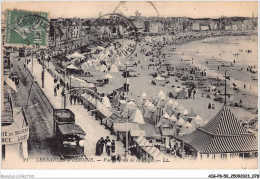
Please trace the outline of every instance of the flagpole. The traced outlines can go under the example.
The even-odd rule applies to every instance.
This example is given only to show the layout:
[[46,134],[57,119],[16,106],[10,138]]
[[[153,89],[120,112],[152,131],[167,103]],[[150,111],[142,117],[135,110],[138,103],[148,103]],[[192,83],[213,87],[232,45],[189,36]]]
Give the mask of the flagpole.
[[224,104],[226,105],[226,71],[228,70],[225,70],[225,100]]

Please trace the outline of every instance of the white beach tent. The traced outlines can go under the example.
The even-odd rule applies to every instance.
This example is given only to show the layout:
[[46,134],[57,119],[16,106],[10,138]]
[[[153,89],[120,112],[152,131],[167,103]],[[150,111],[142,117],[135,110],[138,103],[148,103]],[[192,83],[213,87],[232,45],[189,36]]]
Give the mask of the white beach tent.
[[107,72],[109,70],[107,68],[103,63],[100,67],[100,72]]
[[180,130],[179,135],[180,136],[186,135],[191,133],[196,130],[195,129],[189,122],[186,122],[185,125],[182,126]]
[[176,121],[177,123],[177,119],[175,115],[173,113],[170,118],[170,121],[175,123]]
[[141,99],[144,100],[145,100],[149,97],[148,96],[144,91],[141,95]]
[[176,98],[178,98],[178,94],[181,90],[181,88],[174,88],[173,92],[173,96]]
[[81,79],[75,77],[71,75],[70,78],[70,82],[71,86],[76,87],[95,87],[93,83],[89,83]]
[[135,110],[136,110],[137,106],[133,101],[128,101],[130,102],[127,102],[123,109],[123,112],[121,113],[124,118],[127,118],[131,116]]
[[161,77],[159,74],[155,79],[156,84],[163,85],[164,85],[166,81],[165,82],[165,78]]
[[194,117],[196,124],[200,127],[201,127],[207,123],[203,118],[200,117],[202,116],[196,115],[195,119]]
[[89,59],[86,63],[90,66],[92,65],[91,59],[90,61]]
[[111,76],[109,73],[105,75],[104,78],[109,79],[113,79],[115,77]]
[[157,95],[159,98],[163,95],[165,94],[161,89]]
[[69,59],[74,59],[76,58],[80,59],[84,59],[86,57],[78,52],[74,52],[74,53],[67,56],[65,56]]
[[180,112],[185,116],[187,116],[189,112],[187,111],[189,110],[185,109]]
[[181,117],[177,120],[176,125],[182,126],[185,125],[185,122],[183,118]]
[[84,62],[81,66],[81,68],[84,72],[85,73],[89,71],[89,66],[87,62]]
[[98,71],[98,66],[97,68],[96,64],[92,64],[90,67],[90,71],[94,71],[92,72]]
[[109,98],[106,96],[105,95],[102,99],[102,103],[105,107],[110,108],[111,108],[111,104]]
[[166,104],[164,107],[163,111],[169,113],[167,114],[171,114],[173,112],[173,108],[172,110],[174,102],[173,102],[171,98]]
[[149,103],[150,102],[149,99],[147,99],[144,104],[145,108]]
[[161,118],[170,119],[170,117],[167,112],[163,114],[165,115],[161,116],[163,117]]
[[179,103],[176,101],[174,101],[173,105],[173,109],[177,109],[179,107]]
[[71,64],[67,66],[67,69],[72,69],[77,70],[78,69],[75,65]]
[[113,64],[112,66],[111,64],[110,71],[111,72],[115,73],[118,72],[118,70],[115,64]]
[[139,124],[145,124],[145,122],[142,114],[140,110],[137,108],[133,114],[132,114],[130,118],[131,120],[131,122],[135,122]]

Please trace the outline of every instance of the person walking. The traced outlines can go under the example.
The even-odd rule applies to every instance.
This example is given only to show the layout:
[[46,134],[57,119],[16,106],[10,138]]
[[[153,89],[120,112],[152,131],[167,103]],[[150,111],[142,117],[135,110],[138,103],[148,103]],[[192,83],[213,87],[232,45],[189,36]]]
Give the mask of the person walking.
[[99,139],[96,144],[96,151],[95,155],[100,156],[101,154],[101,143]]
[[70,96],[70,103],[72,106],[73,95],[72,93]]
[[109,138],[106,144],[106,151],[108,156],[110,156],[111,148],[111,142]]
[[112,140],[111,145],[111,150],[113,154],[115,151],[115,140]]
[[103,153],[103,149],[104,147],[105,141],[103,137],[101,137],[100,140],[101,146],[100,144],[101,150],[101,155]]
[[75,105],[76,105],[76,101],[77,99],[76,95],[73,96],[74,104]]
[[113,152],[112,151],[111,157],[112,163],[115,163],[117,159],[116,154]]
[[55,86],[54,89],[54,96],[57,96],[57,90]]
[[193,93],[193,100],[195,98],[196,90],[194,88]]
[[59,91],[60,84],[57,80],[57,88]]

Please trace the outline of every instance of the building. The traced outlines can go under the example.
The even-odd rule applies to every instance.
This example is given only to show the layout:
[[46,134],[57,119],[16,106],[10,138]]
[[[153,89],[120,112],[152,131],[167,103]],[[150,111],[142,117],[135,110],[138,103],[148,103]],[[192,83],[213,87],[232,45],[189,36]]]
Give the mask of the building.
[[156,21],[145,21],[145,27],[144,31],[149,33],[152,34],[160,34],[164,33],[164,23],[159,21],[160,22]]
[[[28,150],[27,141],[29,137],[29,127],[25,115],[23,106],[21,101],[21,97],[18,92],[17,84],[19,84],[19,78],[15,75],[12,74],[12,68],[10,62],[7,57],[7,51],[4,58],[4,73],[3,80],[4,78],[3,86],[2,91],[3,89],[3,100],[2,102],[3,106],[1,116],[1,130],[2,160],[11,160],[15,158],[20,158],[20,153],[24,154],[23,155],[23,159],[28,159]],[[21,151],[21,143],[22,145],[22,153]]]
[[255,135],[247,131],[237,119],[228,107],[227,105],[224,105],[221,110],[217,113],[215,117],[205,125],[190,134],[182,136],[177,138],[177,140],[181,141],[185,146],[187,150],[191,151],[194,155],[199,154],[201,158],[207,158],[209,157],[214,159],[219,158],[225,159],[231,157],[251,157],[258,153],[258,143]]
[[82,33],[81,35],[81,20],[77,18],[73,18],[71,21],[70,27],[69,27],[71,35],[73,39],[81,37]]
[[199,31],[200,30],[200,26],[199,22],[193,22],[192,26],[192,30],[195,31]]
[[201,31],[208,31],[209,29],[209,25],[203,24],[205,25],[201,25],[200,28]]

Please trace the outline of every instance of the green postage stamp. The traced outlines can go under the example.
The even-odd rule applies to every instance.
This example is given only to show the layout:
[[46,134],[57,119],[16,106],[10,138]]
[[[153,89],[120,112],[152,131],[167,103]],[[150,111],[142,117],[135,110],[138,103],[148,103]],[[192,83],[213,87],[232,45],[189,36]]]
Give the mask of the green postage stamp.
[[47,32],[49,25],[48,17],[48,13],[44,12],[33,12],[21,10],[7,10],[6,23],[6,45],[25,46],[29,46],[46,47],[47,45],[47,38],[48,34]]

